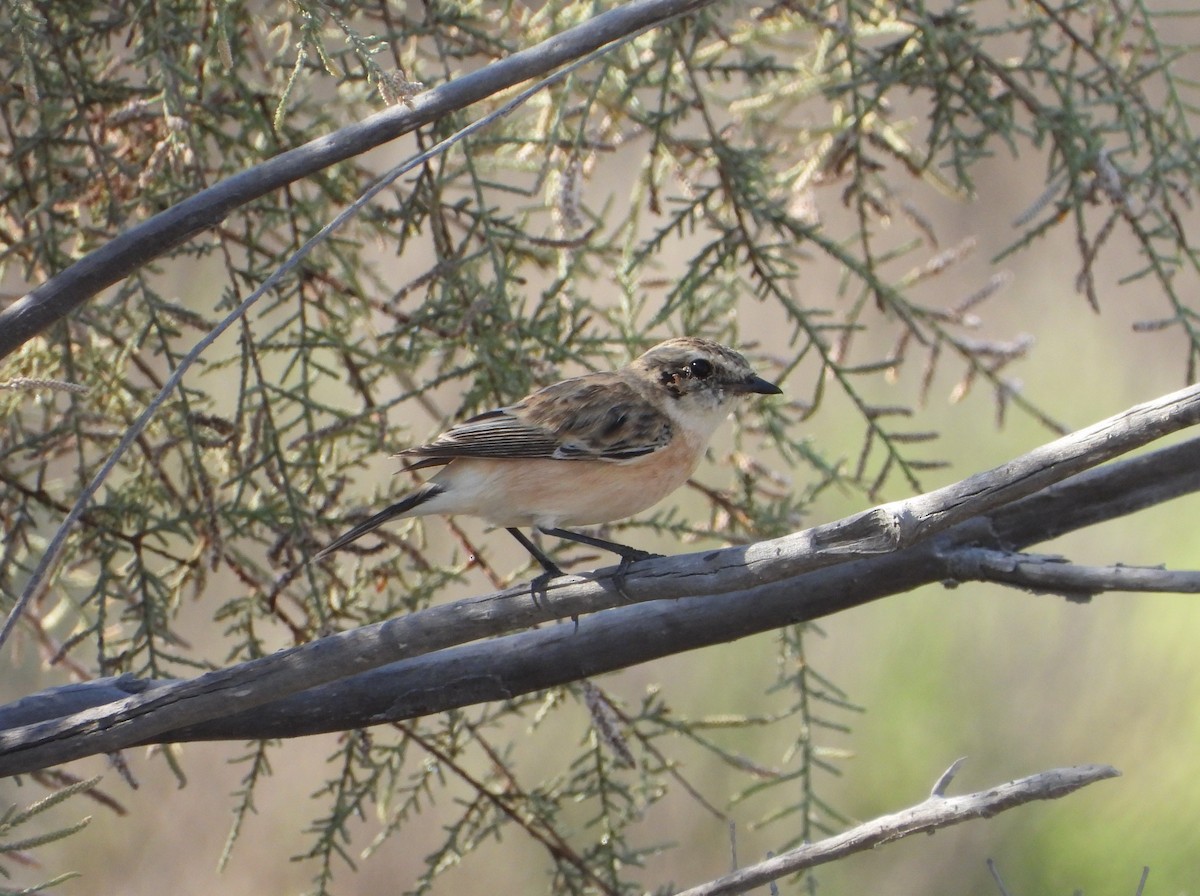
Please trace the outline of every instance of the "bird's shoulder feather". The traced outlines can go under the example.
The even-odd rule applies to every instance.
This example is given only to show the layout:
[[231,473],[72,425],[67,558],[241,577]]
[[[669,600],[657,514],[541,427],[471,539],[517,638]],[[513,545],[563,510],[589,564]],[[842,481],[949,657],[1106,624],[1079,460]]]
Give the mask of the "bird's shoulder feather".
[[640,457],[665,447],[672,437],[672,420],[625,380],[613,373],[595,373],[569,379],[538,390],[514,405],[494,409],[457,424],[430,443],[400,452],[400,456],[410,459],[410,469],[438,465],[465,457],[583,459],[618,461]]

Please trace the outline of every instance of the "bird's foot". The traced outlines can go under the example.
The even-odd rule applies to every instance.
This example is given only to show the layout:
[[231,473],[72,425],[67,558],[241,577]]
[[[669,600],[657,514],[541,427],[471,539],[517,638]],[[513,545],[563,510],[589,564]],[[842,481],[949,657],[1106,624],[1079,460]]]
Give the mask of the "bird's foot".
[[556,566],[552,565],[548,568],[544,568],[542,572],[530,580],[530,594],[535,606],[544,612],[547,608],[541,599],[548,597],[548,585],[554,579],[565,574]]
[[633,548],[622,546],[625,550],[617,552],[621,558],[612,579],[615,590],[625,603],[634,603],[635,601],[624,588],[629,568],[635,563],[643,560],[660,558],[665,555],[648,552]]

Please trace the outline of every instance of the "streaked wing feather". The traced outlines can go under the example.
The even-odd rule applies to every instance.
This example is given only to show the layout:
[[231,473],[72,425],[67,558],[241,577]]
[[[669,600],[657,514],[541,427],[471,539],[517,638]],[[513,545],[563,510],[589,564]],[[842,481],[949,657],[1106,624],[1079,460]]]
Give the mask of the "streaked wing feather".
[[443,464],[460,457],[626,460],[647,454],[666,446],[672,433],[670,419],[645,401],[636,390],[610,374],[591,374],[557,383],[540,390],[514,405],[489,411],[454,426],[431,443],[401,452],[401,457],[417,459],[409,465],[411,469]]

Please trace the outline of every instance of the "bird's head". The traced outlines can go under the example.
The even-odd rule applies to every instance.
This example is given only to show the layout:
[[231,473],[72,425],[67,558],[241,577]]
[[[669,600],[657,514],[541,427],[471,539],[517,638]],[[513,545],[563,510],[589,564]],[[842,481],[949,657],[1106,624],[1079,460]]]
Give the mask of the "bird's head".
[[745,357],[738,352],[711,340],[692,337],[670,339],[655,346],[634,361],[631,366],[640,377],[667,398],[666,409],[674,417],[697,428],[707,425],[714,427],[728,414],[737,399],[750,394],[780,394],[782,390],[774,384],[758,376]]

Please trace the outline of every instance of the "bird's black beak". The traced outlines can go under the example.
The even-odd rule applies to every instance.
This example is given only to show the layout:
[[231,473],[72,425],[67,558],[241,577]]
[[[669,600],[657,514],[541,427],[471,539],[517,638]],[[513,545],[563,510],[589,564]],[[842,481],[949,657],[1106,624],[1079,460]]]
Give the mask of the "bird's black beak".
[[776,385],[758,376],[753,376],[748,379],[740,383],[734,384],[734,389],[739,392],[763,394],[765,395],[778,394],[782,394],[782,390]]

